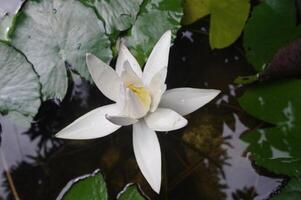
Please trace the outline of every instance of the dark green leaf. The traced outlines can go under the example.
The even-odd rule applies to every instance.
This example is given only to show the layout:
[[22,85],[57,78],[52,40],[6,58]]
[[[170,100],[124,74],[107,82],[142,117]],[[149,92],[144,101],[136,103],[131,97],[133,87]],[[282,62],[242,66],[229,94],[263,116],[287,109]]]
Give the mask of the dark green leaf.
[[[67,190],[62,199],[65,200],[106,200],[108,199],[106,186],[104,179],[100,172],[97,172],[90,175],[80,177],[72,181],[66,186],[65,190]],[[70,187],[69,184],[73,184]]]
[[28,0],[25,4],[21,12],[16,19],[15,27],[11,33],[12,43],[25,54],[29,61],[33,64],[36,71],[39,75],[42,86],[43,99],[57,98],[61,99],[65,96],[68,84],[67,77],[67,69],[75,70],[87,79],[91,79],[85,63],[85,56],[87,52],[93,53],[105,61],[109,61],[111,57],[110,41],[106,35],[102,22],[97,17],[93,9],[85,6],[77,0],[44,0],[38,1]]
[[140,193],[135,185],[130,185],[126,187],[118,196],[118,200],[145,200],[145,199]]
[[301,176],[301,137],[300,133],[301,129],[301,103],[300,105],[301,93],[299,92],[301,85],[301,80],[285,80],[266,84],[259,84],[247,91],[239,101],[241,106],[249,113],[255,117],[264,121],[272,124],[273,128],[260,129],[246,134],[241,138],[250,144],[248,149],[251,153],[257,164],[279,174],[285,174],[291,176]]
[[37,74],[34,71],[31,64],[27,62],[26,58],[12,47],[4,43],[0,42],[0,113],[5,115],[9,115],[9,117],[14,118],[23,123],[29,124],[38,111],[40,104],[40,85]]
[[295,1],[293,0],[266,0],[259,5],[255,7],[252,13],[251,17],[246,25],[244,35],[244,45],[247,55],[249,62],[254,66],[257,71],[262,71],[266,64],[270,61],[277,50],[287,44],[291,41],[301,36],[301,27],[297,25]]
[[301,180],[300,178],[297,178],[290,180],[288,184],[285,188],[281,190],[281,193],[277,196],[271,199],[274,200],[300,200],[301,198]]

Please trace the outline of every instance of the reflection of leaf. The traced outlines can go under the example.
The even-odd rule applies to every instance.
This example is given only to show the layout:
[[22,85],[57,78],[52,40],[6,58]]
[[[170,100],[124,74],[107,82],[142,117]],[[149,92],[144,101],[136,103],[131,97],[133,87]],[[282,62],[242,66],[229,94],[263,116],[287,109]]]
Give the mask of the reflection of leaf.
[[209,35],[211,48],[223,48],[228,46],[234,42],[240,35],[242,31],[249,14],[250,5],[248,0],[229,0],[225,1],[215,0],[199,0],[197,4],[192,3],[196,0],[186,0],[185,9],[184,24],[188,24],[208,14],[212,15],[211,16],[210,23],[210,30]]
[[301,108],[300,101],[301,95],[298,91],[300,90],[301,82],[300,80],[287,80],[262,85],[258,85],[247,91],[239,101],[241,106],[249,113],[257,118],[272,124],[276,127],[256,130],[248,133],[243,136],[242,139],[250,144],[248,149],[251,153],[257,164],[279,174],[284,174],[292,176],[296,176],[301,175],[301,135],[299,134],[301,129]]
[[295,178],[297,179],[291,179],[288,184],[285,188],[281,190],[281,193],[277,196],[271,199],[274,200],[300,200],[301,198],[301,179],[299,178]]
[[265,69],[261,75],[261,79],[279,78],[288,77],[299,77],[301,74],[301,39],[299,39],[293,42],[292,42],[288,45],[280,49],[273,58],[271,62]]
[[13,44],[25,54],[29,61],[33,64],[35,69],[40,76],[40,80],[42,84],[43,99],[56,98],[63,99],[67,89],[67,75],[66,66],[76,70],[84,77],[89,79],[89,73],[86,66],[85,59],[85,54],[89,52],[93,53],[100,57],[107,62],[111,57],[110,42],[105,33],[103,25],[101,21],[97,19],[96,15],[91,8],[86,7],[78,1],[74,0],[45,0],[37,1],[31,0],[26,2],[21,12],[16,19],[16,23],[11,35]]
[[182,14],[181,0],[148,0],[147,3],[143,4],[138,17],[135,23],[132,28],[128,33],[128,34],[125,38],[128,45],[139,62],[142,66],[144,64],[153,47],[162,34],[166,31],[170,29],[175,30],[180,27],[180,22]]
[[7,114],[11,117],[16,118],[19,120],[24,121],[25,119],[29,124],[31,120],[36,114],[40,105],[40,86],[38,78],[31,65],[27,61],[24,56],[13,48],[6,44],[0,42],[0,113]]
[[67,200],[76,200],[74,199],[81,200],[106,200],[108,199],[106,185],[104,180],[103,177],[100,172],[97,172],[90,175],[85,175],[87,176],[80,177],[68,183],[72,183],[71,189],[70,187],[67,192],[62,199]]
[[96,10],[99,15],[105,23],[106,32],[109,34],[115,33],[118,31],[123,31],[129,28],[134,24],[135,20],[140,8],[140,4],[142,3],[142,0],[129,0],[125,1],[107,0],[81,0],[84,2],[95,7]]
[[296,27],[297,22],[296,15],[295,1],[291,0],[266,0],[259,5],[255,7],[252,13],[252,16],[246,25],[244,35],[244,44],[249,62],[251,62],[257,71],[261,71],[266,63],[270,61],[270,60],[279,48],[283,46],[289,42],[297,38],[301,35],[301,26]]
[[141,195],[138,190],[136,186],[134,185],[130,185],[126,187],[118,196],[118,200],[143,200],[146,199],[142,196]]

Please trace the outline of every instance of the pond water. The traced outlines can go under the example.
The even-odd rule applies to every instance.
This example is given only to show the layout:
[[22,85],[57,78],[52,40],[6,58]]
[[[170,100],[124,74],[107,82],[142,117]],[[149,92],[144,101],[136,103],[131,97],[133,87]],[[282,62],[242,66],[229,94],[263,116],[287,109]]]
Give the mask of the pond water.
[[[271,193],[277,190],[286,179],[274,175],[254,165],[245,153],[247,145],[239,139],[240,135],[249,130],[261,126],[262,123],[251,117],[239,107],[236,98],[240,96],[245,89],[241,86],[233,84],[234,79],[239,76],[253,74],[252,68],[245,60],[240,41],[228,48],[221,50],[211,50],[208,43],[208,37],[205,24],[202,31],[196,31],[194,26],[201,26],[198,24],[180,29],[174,44],[171,49],[167,84],[169,88],[182,87],[209,88],[219,89],[223,91],[214,101],[188,116],[189,122],[188,126],[178,131],[167,133],[158,133],[163,155],[163,177],[162,190],[159,196],[153,193],[141,174],[136,163],[132,147],[132,135],[130,127],[126,127],[107,137],[86,141],[66,141],[53,138],[55,133],[80,116],[97,107],[110,103],[95,87],[79,77],[73,77],[75,82],[71,83],[66,97],[62,103],[55,100],[44,103],[30,128],[20,127],[4,117],[0,117],[0,122],[2,129],[2,145],[0,151],[0,199],[14,199],[16,195],[25,200],[54,200],[67,183],[74,178],[90,173],[98,169],[104,174],[111,199],[129,182],[138,183],[146,194],[152,199],[200,199],[204,200],[235,199],[268,199]],[[13,3],[5,4],[0,0],[0,6],[2,10],[9,9],[13,10]]]

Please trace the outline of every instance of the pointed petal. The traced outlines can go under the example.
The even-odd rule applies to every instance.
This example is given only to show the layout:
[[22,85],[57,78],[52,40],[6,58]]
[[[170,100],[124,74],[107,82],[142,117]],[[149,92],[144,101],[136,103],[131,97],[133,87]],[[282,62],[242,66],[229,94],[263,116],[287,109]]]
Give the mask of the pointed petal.
[[220,90],[208,89],[183,88],[177,88],[175,89],[167,90],[163,95],[159,106],[162,107],[171,109],[182,115],[186,115],[192,112],[193,112],[206,104],[216,97],[220,92]]
[[116,64],[116,71],[119,77],[124,69],[124,65],[125,61],[127,61],[129,62],[131,67],[133,70],[137,75],[137,76],[141,78],[142,76],[142,71],[140,66],[137,61],[127,48],[123,43],[121,43]]
[[116,102],[118,100],[120,84],[121,84],[121,80],[114,70],[109,66],[105,63],[95,56],[91,54],[87,54],[86,56],[86,60],[88,68],[89,71],[95,83],[101,92],[107,97],[112,100]]
[[158,72],[154,75],[151,81],[148,86],[149,91],[152,98],[151,106],[150,108],[150,112],[154,112],[157,108],[159,104],[163,93],[165,92],[166,88],[165,79],[167,72],[167,67],[164,67]]
[[153,130],[149,129],[143,120],[142,120],[137,123],[133,125],[133,143],[135,156],[139,167],[142,173],[154,191],[158,193],[160,192],[161,182],[161,152],[159,142],[156,134]]
[[120,126],[114,124],[107,120],[105,117],[106,114],[116,114],[118,111],[116,104],[111,104],[109,105],[97,108],[93,110],[82,116],[56,134],[55,137],[59,138],[70,139],[90,139],[102,137],[110,134],[120,128]]
[[170,109],[164,108],[158,108],[155,112],[151,113],[145,117],[145,121],[148,127],[156,131],[169,131],[176,130],[182,128],[187,125],[187,120],[181,116],[181,115]]
[[[163,68],[168,66],[169,53],[171,40],[171,31],[166,31],[161,37],[157,43],[154,47],[148,59],[143,72],[143,82],[147,85],[149,84],[155,74]],[[166,73],[164,79],[164,81],[166,77]]]
[[117,125],[123,126],[127,126],[138,122],[138,120],[136,119],[125,116],[116,116],[106,115],[106,119],[113,123]]

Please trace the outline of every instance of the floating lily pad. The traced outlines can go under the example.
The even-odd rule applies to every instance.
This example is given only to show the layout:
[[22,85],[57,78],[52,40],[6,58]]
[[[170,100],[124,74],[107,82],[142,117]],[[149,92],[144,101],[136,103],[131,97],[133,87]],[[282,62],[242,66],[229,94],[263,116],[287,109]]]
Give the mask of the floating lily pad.
[[210,13],[210,29],[209,34],[210,44],[211,48],[223,48],[228,46],[234,42],[240,35],[243,29],[249,14],[250,6],[249,0],[229,0],[225,1],[215,0],[200,0],[196,5],[194,0],[186,0],[185,4],[185,13],[183,21],[184,24],[189,24],[206,15]]
[[280,194],[273,198],[271,199],[274,200],[300,200],[301,198],[301,180],[300,178],[296,178],[291,180],[290,180],[288,184],[284,189],[282,189]]
[[36,73],[35,73],[31,64],[27,62],[26,58],[20,53],[12,47],[0,41],[0,112],[2,115],[6,115],[19,121],[27,123],[23,125],[28,125],[31,121],[38,111],[40,104],[40,85],[38,77]]
[[183,14],[183,10],[181,5],[182,1],[180,0],[150,0],[143,4],[136,21],[132,28],[124,39],[134,55],[142,66],[146,61],[146,60],[155,44],[162,35],[162,34],[168,30],[173,30],[174,33],[180,26],[180,22]]
[[[94,173],[82,176],[70,181],[65,187],[57,199],[70,200],[108,200],[108,197],[106,185],[105,181],[102,175],[99,171],[100,170],[96,170]],[[119,200],[143,200],[145,199],[139,192],[136,186],[131,184],[130,184],[124,188],[119,194],[117,198]]]
[[110,41],[105,34],[105,30],[102,23],[97,17],[93,9],[85,6],[80,2],[76,0],[28,0],[25,4],[21,11],[16,18],[16,23],[11,34],[12,44],[22,51],[28,59],[34,66],[35,70],[39,74],[42,85],[42,89],[43,99],[57,98],[62,100],[65,96],[68,84],[67,74],[67,70],[75,70],[82,76],[89,80],[90,76],[86,66],[85,57],[87,52],[93,53],[101,58],[105,61],[109,61],[111,57]]
[[120,200],[145,200],[145,198],[141,195],[136,186],[131,184],[132,185],[128,185],[121,193],[120,192],[117,199]]
[[103,177],[99,171],[96,172],[89,175],[83,176],[73,180],[70,182],[68,184],[63,192],[63,193],[66,192],[62,199],[67,200],[97,200],[108,200],[106,185],[104,180]]
[[262,166],[275,173],[279,174],[283,174],[291,176],[301,176],[301,137],[300,133],[301,129],[301,106],[300,102],[301,96],[299,92],[301,85],[301,80],[284,80],[282,81],[257,85],[248,90],[239,101],[242,108],[255,117],[271,124],[271,127],[270,127],[249,132],[242,136],[243,140],[250,144],[249,145],[248,149],[251,153],[252,157],[258,165]]
[[81,0],[84,2],[88,5],[94,7],[96,10],[98,14],[105,23],[105,28],[108,34],[112,34],[117,32],[119,31],[123,31],[129,29],[135,22],[138,13],[140,9],[140,6],[143,1],[144,0],[129,0],[125,1],[107,0]]
[[262,71],[265,66],[272,58],[279,48],[283,47],[291,41],[296,39],[301,36],[301,27],[297,25],[297,17],[295,1],[293,0],[266,0],[259,5],[254,8],[252,15],[250,19],[246,25],[244,33],[244,47],[246,51],[247,57],[249,61],[254,67],[258,71]]

